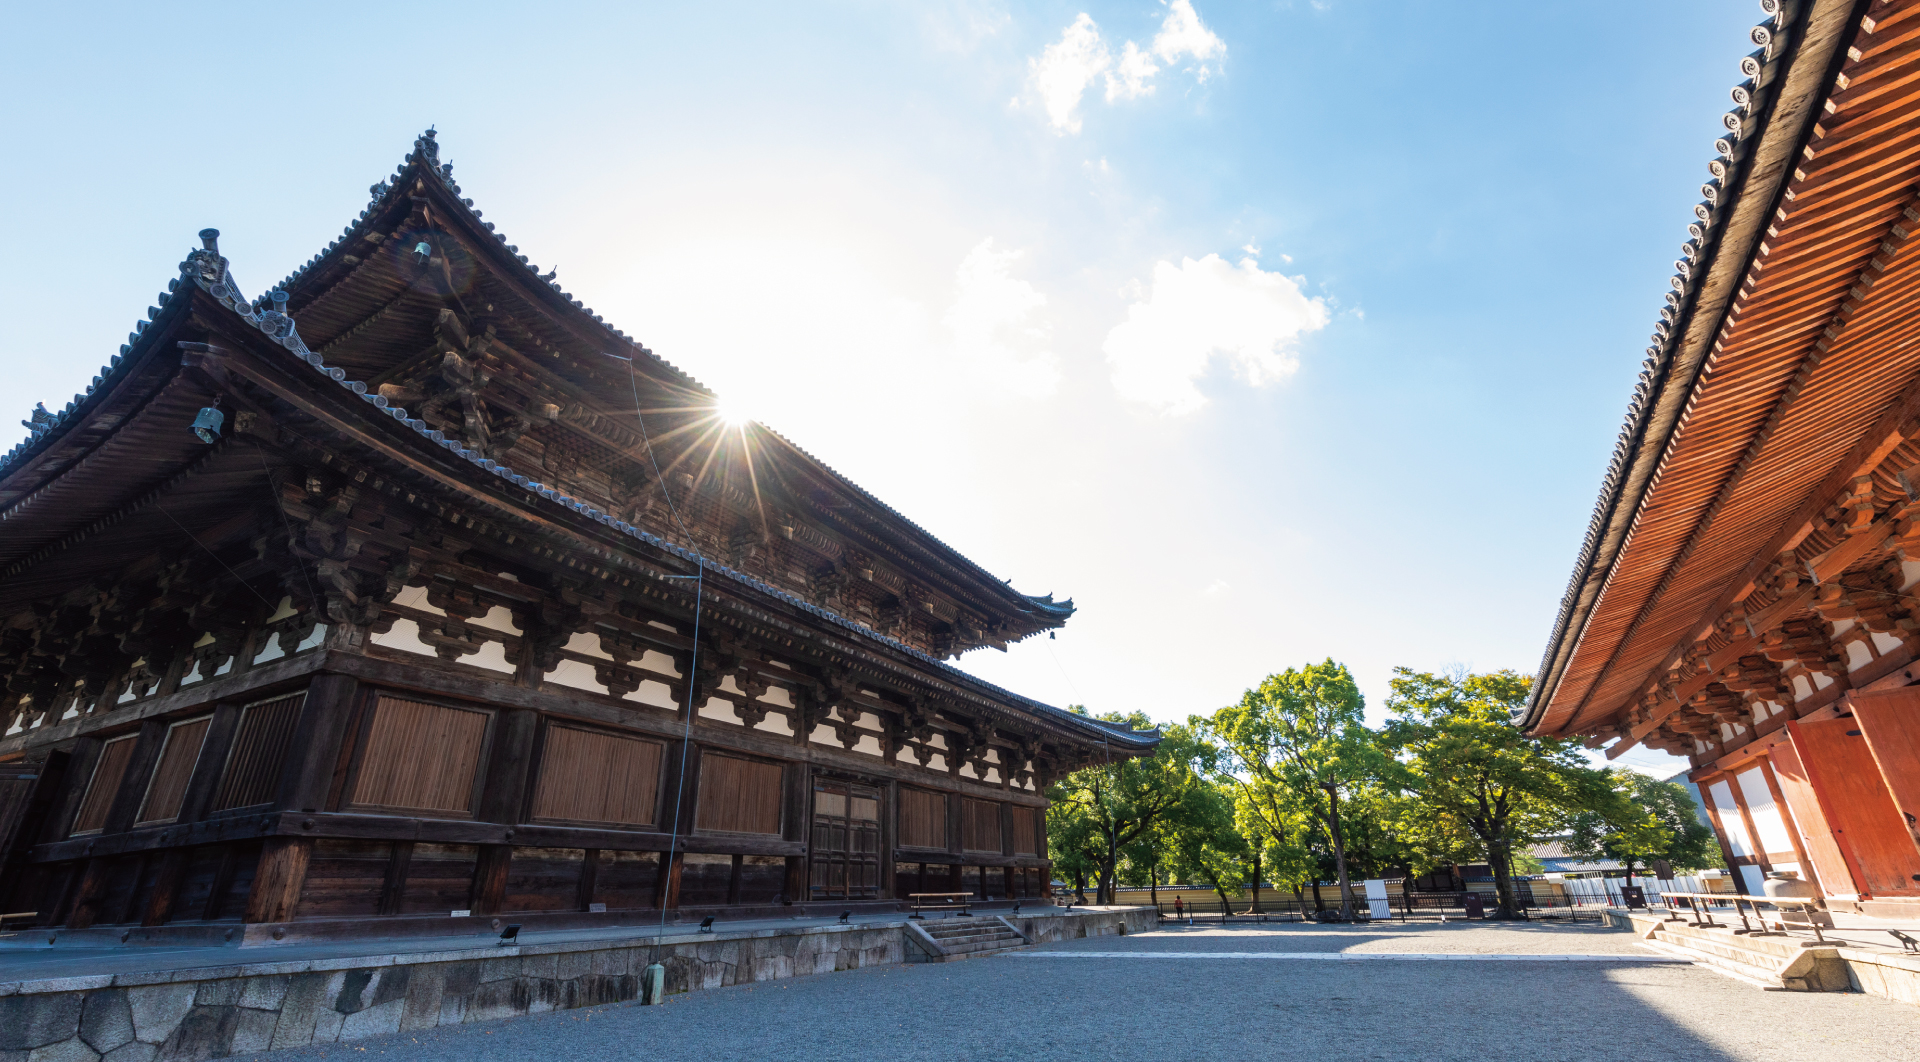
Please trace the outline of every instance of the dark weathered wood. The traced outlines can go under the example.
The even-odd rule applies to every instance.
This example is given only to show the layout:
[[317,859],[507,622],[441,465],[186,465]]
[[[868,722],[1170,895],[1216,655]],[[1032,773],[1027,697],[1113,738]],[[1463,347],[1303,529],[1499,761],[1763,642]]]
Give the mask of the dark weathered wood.
[[600,858],[600,850],[595,848],[584,849],[581,863],[577,889],[577,910],[584,912],[589,910],[596,901],[595,896]]
[[269,838],[262,850],[243,918],[248,924],[289,921],[294,919],[312,850],[313,840],[306,838]]
[[93,774],[98,764],[104,743],[103,739],[89,736],[77,741],[71,751],[68,769],[63,782],[63,791],[55,799],[40,838],[41,842],[51,842],[69,835],[84,799]]
[[164,924],[170,920],[180,886],[184,877],[187,859],[186,849],[171,849],[157,853],[158,866],[155,874],[153,887],[149,895],[140,919],[141,925],[150,927]]
[[379,913],[389,915],[401,912],[409,866],[414,846],[412,841],[397,841],[392,844],[379,904]]
[[359,687],[355,677],[338,674],[322,674],[314,677],[302,707],[292,754],[277,804],[283,808],[305,811],[318,811],[327,807]]
[[661,884],[658,891],[661,906],[667,909],[673,909],[679,907],[680,888],[684,863],[684,852],[674,851],[670,857],[663,860],[661,874]]
[[241,855],[240,846],[230,843],[220,846],[219,862],[210,883],[208,895],[200,915],[201,919],[209,921],[219,918],[227,906],[227,895],[233,884]]
[[513,852],[513,845],[481,845],[474,875],[472,909],[475,914],[492,914],[500,911]]
[[199,758],[182,801],[178,822],[190,823],[202,820],[210,809],[231,749],[241,713],[241,706],[233,702],[224,702],[216,706]]
[[94,924],[97,920],[110,883],[111,858],[94,858],[86,861],[73,895],[71,910],[66,921],[67,928],[84,929]]

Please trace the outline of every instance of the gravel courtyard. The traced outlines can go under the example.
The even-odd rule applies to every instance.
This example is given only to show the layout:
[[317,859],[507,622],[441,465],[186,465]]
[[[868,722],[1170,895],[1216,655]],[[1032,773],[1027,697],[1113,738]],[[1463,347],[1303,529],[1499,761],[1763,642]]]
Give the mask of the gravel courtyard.
[[[423,1062],[561,1059],[570,1062],[628,1062],[639,1055],[681,1060],[1025,1060],[1298,1059],[1537,1060],[1586,1056],[1744,1061],[1911,1060],[1920,1037],[1920,1010],[1866,995],[1767,992],[1690,965],[1659,961],[1629,933],[1590,926],[1449,923],[1351,927],[1292,925],[1168,926],[1152,933],[1080,940],[978,961],[876,968],[676,996],[661,1007],[603,1007],[272,1053],[274,1059],[366,1058],[383,1054]],[[1332,953],[1383,958],[1340,960]]]

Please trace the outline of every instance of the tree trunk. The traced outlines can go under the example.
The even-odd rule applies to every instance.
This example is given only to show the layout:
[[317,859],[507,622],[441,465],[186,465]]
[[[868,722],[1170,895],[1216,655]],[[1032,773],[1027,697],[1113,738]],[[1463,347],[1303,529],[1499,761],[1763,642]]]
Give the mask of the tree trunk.
[[1316,873],[1312,888],[1315,904],[1316,915],[1325,908],[1321,890],[1321,884]]
[[1626,858],[1625,867],[1625,874],[1624,885],[1632,888],[1633,882],[1634,857],[1630,856]]
[[1488,844],[1491,869],[1494,874],[1498,901],[1497,917],[1504,920],[1510,920],[1516,917],[1511,876],[1509,872],[1510,844],[1503,840]]
[[1336,866],[1341,898],[1342,919],[1349,922],[1354,921],[1354,903],[1344,848],[1343,833],[1340,822],[1338,789],[1329,785],[1327,789],[1330,800],[1330,831],[1335,852]]
[[1085,894],[1086,878],[1086,873],[1084,869],[1075,869],[1075,882],[1076,886],[1075,890],[1078,902],[1084,906],[1087,902]]

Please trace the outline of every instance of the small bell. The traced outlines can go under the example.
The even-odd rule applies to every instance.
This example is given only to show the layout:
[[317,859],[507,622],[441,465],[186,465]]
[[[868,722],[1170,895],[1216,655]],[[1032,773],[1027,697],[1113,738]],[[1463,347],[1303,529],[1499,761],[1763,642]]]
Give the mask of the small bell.
[[203,443],[212,444],[219,439],[224,421],[224,415],[218,408],[209,406],[200,409],[194,419],[191,426],[193,432]]

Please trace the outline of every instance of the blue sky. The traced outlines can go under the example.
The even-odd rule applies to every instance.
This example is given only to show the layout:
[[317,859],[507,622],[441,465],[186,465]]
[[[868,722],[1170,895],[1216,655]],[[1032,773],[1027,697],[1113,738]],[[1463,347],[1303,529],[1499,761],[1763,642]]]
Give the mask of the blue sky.
[[[1377,710],[1393,666],[1535,669],[1574,557],[1758,7],[1726,0],[1611,5],[1174,2],[1012,5],[978,0],[941,4],[28,6],[8,15],[0,186],[15,250],[0,265],[0,356],[19,415],[84,387],[209,224],[250,291],[265,288],[326,245],[429,123],[486,217],[592,308],[1025,591],[1073,596],[1082,611],[1057,639],[967,655],[961,665],[1037,698],[1176,719],[1226,703],[1270,671],[1332,655],[1353,667]],[[1627,758],[1650,768],[1679,763],[1641,749]]]

